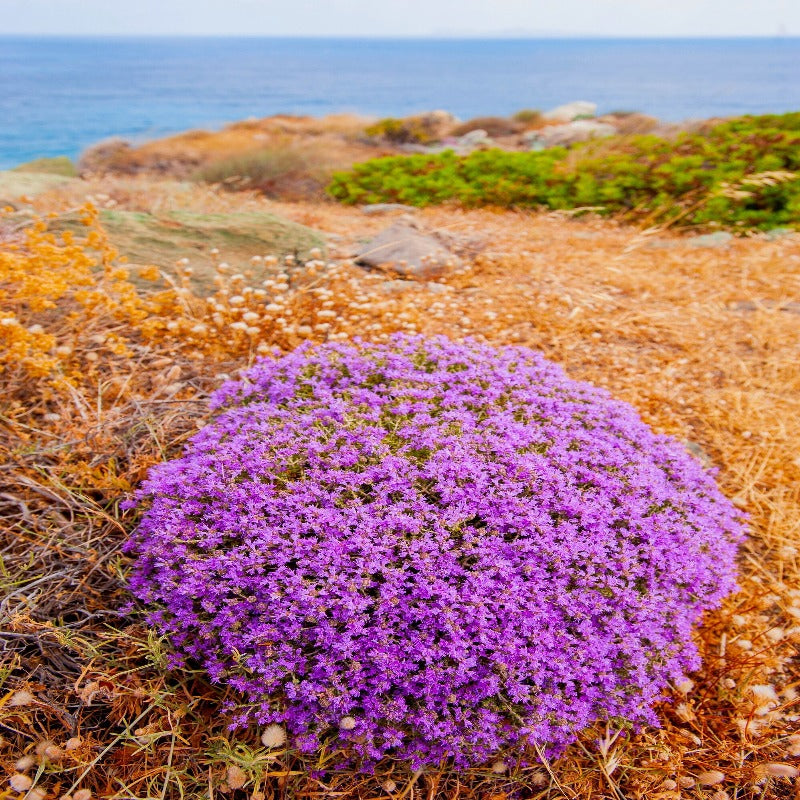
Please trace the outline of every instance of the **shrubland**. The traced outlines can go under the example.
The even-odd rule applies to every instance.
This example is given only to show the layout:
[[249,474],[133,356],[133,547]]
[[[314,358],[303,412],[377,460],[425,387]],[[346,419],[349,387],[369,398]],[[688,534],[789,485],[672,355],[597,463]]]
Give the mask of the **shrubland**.
[[[6,357],[0,365],[0,516],[0,571],[3,650],[0,656],[0,757],[12,776],[11,789],[36,797],[303,797],[500,797],[773,798],[789,796],[800,744],[797,705],[798,542],[800,398],[795,309],[800,252],[795,239],[735,241],[725,252],[694,250],[670,238],[668,248],[651,249],[649,235],[592,218],[571,222],[552,215],[435,209],[420,213],[431,226],[481,232],[492,245],[438,284],[392,281],[314,252],[301,261],[264,254],[252,262],[229,264],[215,251],[212,289],[204,290],[192,282],[192,262],[126,266],[112,250],[92,208],[84,209],[84,228],[62,234],[4,219],[0,229],[0,296]],[[448,759],[417,769],[391,755],[377,761],[373,775],[342,767],[338,744],[303,754],[276,722],[257,719],[234,731],[222,709],[243,702],[235,683],[213,682],[201,662],[191,656],[175,667],[177,650],[130,601],[131,560],[120,550],[142,518],[136,509],[121,507],[154,467],[191,452],[190,440],[209,425],[208,397],[223,384],[251,387],[259,372],[237,375],[264,355],[268,371],[300,346],[330,353],[357,337],[387,345],[397,333],[477,338],[485,346],[525,345],[564,366],[570,379],[589,380],[633,405],[649,426],[687,442],[717,468],[721,491],[749,515],[749,536],[739,555],[739,592],[708,612],[691,640],[702,660],[686,680],[664,686],[665,700],[654,707],[661,728],[600,721],[580,734],[559,759],[545,751],[521,758],[512,748],[458,771]],[[374,223],[347,208],[284,205],[280,211],[353,237]],[[340,716],[340,729],[359,733],[357,717]],[[680,582],[683,565],[677,561],[661,577]],[[143,183],[124,187],[143,203]],[[474,519],[462,532],[478,537],[481,525]],[[417,468],[425,469],[425,453],[409,453]],[[429,486],[418,484],[428,503],[437,502]],[[320,413],[338,413],[334,402],[320,404]],[[196,203],[230,204],[205,194]],[[240,680],[250,675],[242,659]]]
[[537,152],[512,152],[495,149],[459,156],[452,152],[385,157],[368,161],[336,175],[327,190],[332,197],[347,203],[397,202],[420,206],[452,202],[467,207],[578,209],[587,208],[640,224],[691,227],[719,226],[745,231],[797,224],[800,209],[800,113],[737,118],[710,127],[707,131],[679,134],[673,141],[650,134],[614,137],[580,145]]

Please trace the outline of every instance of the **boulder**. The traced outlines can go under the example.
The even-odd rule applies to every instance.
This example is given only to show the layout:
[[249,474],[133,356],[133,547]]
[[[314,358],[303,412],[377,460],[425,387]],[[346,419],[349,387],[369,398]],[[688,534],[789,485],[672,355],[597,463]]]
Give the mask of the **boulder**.
[[575,120],[575,121],[563,124],[549,126],[529,132],[523,137],[533,149],[539,149],[558,146],[566,146],[599,138],[603,138],[615,135],[618,130],[610,123],[593,120]]
[[441,276],[450,269],[459,265],[460,260],[436,238],[423,232],[415,225],[408,221],[397,221],[362,246],[356,254],[355,263],[368,268],[392,270],[401,276],[429,279]]
[[556,122],[570,122],[580,117],[594,116],[598,106],[594,103],[586,101],[575,101],[557,107],[545,112],[541,116],[542,120]]

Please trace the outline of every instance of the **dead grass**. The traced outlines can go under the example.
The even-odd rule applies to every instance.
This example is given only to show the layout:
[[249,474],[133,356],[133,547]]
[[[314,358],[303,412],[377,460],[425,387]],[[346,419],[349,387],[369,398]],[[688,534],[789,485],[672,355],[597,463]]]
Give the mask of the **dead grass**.
[[[126,600],[120,545],[135,519],[118,502],[154,462],[174,455],[205,417],[204,397],[213,386],[256,354],[255,339],[219,337],[219,347],[202,355],[182,319],[199,320],[196,304],[164,307],[181,324],[150,339],[130,328],[131,357],[105,352],[96,342],[116,323],[98,320],[76,340],[74,358],[82,359],[84,378],[72,393],[54,395],[45,383],[6,377],[0,402],[0,637],[0,763],[10,771],[28,754],[35,763],[23,770],[50,797],[90,790],[95,797],[132,798],[494,798],[709,798],[790,798],[800,796],[788,765],[800,766],[799,650],[800,620],[800,318],[791,304],[800,300],[800,239],[742,239],[724,248],[694,248],[670,234],[642,232],[589,218],[432,209],[418,215],[424,224],[485,245],[469,268],[431,288],[425,284],[392,286],[349,265],[319,266],[309,279],[293,272],[285,303],[298,318],[258,334],[288,348],[304,337],[382,336],[399,328],[532,346],[564,366],[573,377],[593,381],[636,406],[651,425],[693,444],[718,468],[720,485],[751,517],[752,538],[741,553],[741,590],[698,631],[704,667],[660,707],[663,728],[619,735],[603,730],[590,731],[556,763],[512,762],[502,774],[489,766],[458,775],[443,767],[412,776],[401,764],[386,763],[375,777],[327,770],[324,758],[312,765],[281,749],[266,751],[254,730],[231,734],[216,711],[225,691],[209,685],[200,672],[168,670],[165,644],[141,624],[135,611],[118,616]],[[77,202],[82,192],[125,195],[134,207],[179,195],[197,213],[235,207],[272,211],[336,235],[329,244],[341,254],[387,222],[330,204],[280,203],[128,179],[69,188],[36,198],[39,209]],[[58,336],[67,335],[65,320],[49,321]]]
[[321,118],[282,115],[233,123],[218,131],[196,130],[149,142],[137,147],[108,147],[102,144],[82,157],[82,172],[97,174],[109,173],[122,174],[147,173],[183,179],[213,163],[249,156],[256,151],[304,152],[307,158],[332,168],[345,168],[356,162],[389,152],[365,140],[364,131],[371,121],[353,115],[339,114]]

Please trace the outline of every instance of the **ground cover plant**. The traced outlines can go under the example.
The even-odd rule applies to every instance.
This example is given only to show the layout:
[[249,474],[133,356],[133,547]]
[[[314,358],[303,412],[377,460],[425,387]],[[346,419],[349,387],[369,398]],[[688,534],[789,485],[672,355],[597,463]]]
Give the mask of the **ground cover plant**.
[[[387,280],[341,261],[264,258],[254,266],[237,252],[203,252],[214,273],[212,290],[192,281],[194,261],[143,268],[120,264],[96,222],[65,243],[60,235],[25,229],[17,216],[0,219],[0,310],[17,321],[3,335],[28,344],[31,363],[7,359],[0,369],[0,771],[5,772],[1,795],[29,798],[248,798],[436,798],[482,800],[608,798],[722,800],[793,797],[800,751],[798,704],[800,459],[800,368],[797,356],[798,238],[737,237],[724,251],[693,247],[678,236],[641,231],[589,216],[577,221],[555,214],[431,208],[418,213],[425,226],[485,238],[487,249],[435,285]],[[484,339],[498,348],[513,342],[542,352],[575,379],[588,380],[633,405],[652,429],[673,435],[721,470],[716,478],[725,494],[750,515],[750,535],[739,551],[739,591],[706,615],[693,638],[702,658],[698,669],[654,707],[662,727],[625,732],[601,723],[584,731],[560,758],[525,764],[508,754],[458,772],[444,763],[414,772],[393,758],[381,761],[373,775],[330,767],[340,753],[301,754],[261,724],[233,732],[220,708],[241,695],[210,680],[196,662],[170,670],[171,648],[136,611],[121,617],[131,561],[119,549],[139,520],[136,511],[120,509],[120,499],[139,485],[153,465],[179,457],[185,443],[208,421],[208,395],[258,355],[360,336],[381,343],[398,331]],[[20,203],[43,214],[75,208],[92,196],[100,205],[155,214],[179,207],[198,214],[268,212],[339,235],[339,252],[386,224],[341,204],[285,204],[140,176],[70,181]],[[19,277],[32,274],[21,292]]]
[[401,336],[382,346],[333,344],[261,362],[211,398],[222,413],[190,442],[184,457],[153,470],[140,495],[150,506],[129,550],[139,556],[131,587],[140,599],[160,607],[149,620],[184,653],[245,694],[234,723],[286,724],[291,744],[306,752],[344,747],[370,763],[388,755],[410,761],[414,769],[452,759],[458,768],[476,764],[515,744],[559,753],[586,726],[608,720],[658,724],[650,708],[670,680],[680,683],[699,664],[690,626],[734,589],[734,548],[742,533],[738,512],[679,443],[652,434],[630,408],[567,376],[533,351]]
[[463,157],[450,152],[373,159],[334,176],[328,190],[332,197],[348,203],[398,202],[421,206],[451,201],[467,206],[575,208],[589,207],[600,212],[619,215],[631,221],[686,226],[721,226],[747,230],[797,224],[800,217],[800,113],[737,118],[715,125],[706,131],[680,134],[674,141],[652,135],[621,136],[576,146],[571,149],[555,148],[541,152],[479,151]]

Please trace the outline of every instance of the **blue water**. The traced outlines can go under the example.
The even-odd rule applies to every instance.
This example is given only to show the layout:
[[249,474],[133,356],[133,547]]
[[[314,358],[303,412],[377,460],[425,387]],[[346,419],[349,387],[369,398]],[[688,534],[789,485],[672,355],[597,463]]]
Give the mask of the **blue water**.
[[40,156],[64,154],[74,157],[88,145],[112,135],[139,141],[195,127],[216,128],[229,121],[284,112],[317,115],[340,111],[397,116],[424,110],[443,108],[463,118],[481,115],[505,115],[523,108],[545,109],[577,98],[597,102],[600,112],[623,109],[640,110],[669,121],[710,116],[800,110],[800,38],[659,40],[559,39],[539,40],[389,40],[214,38],[40,38],[0,37],[0,169]]

